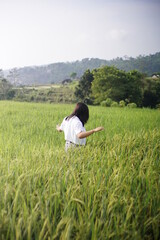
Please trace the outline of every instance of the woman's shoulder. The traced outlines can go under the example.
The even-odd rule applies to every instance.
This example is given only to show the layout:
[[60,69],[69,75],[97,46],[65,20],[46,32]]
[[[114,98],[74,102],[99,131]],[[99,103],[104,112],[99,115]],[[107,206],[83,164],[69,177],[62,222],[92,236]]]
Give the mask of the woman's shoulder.
[[82,121],[81,123],[80,119],[76,116],[75,115],[72,121],[73,125],[77,127],[77,126],[82,128],[83,126]]
[[71,121],[77,122],[81,122],[79,118],[77,116],[73,116],[71,119],[73,120]]
[[80,120],[77,116],[74,115],[74,116],[68,119],[66,117],[66,121],[68,121],[72,124],[74,125],[72,126],[81,125],[83,126],[82,122]]

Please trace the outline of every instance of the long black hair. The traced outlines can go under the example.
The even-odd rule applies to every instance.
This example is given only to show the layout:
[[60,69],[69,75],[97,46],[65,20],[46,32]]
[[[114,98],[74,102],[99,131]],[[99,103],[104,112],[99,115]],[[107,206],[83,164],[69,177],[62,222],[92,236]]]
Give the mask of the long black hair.
[[67,118],[66,116],[66,120],[68,120],[74,116],[77,116],[79,118],[83,125],[84,127],[84,124],[88,121],[89,117],[89,110],[87,105],[83,103],[79,102],[80,103],[77,103],[75,108],[71,115],[70,114]]

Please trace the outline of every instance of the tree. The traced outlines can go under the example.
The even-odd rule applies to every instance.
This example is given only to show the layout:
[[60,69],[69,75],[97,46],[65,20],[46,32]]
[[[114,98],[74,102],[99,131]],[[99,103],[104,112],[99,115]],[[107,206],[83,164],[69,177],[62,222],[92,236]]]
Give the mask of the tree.
[[91,86],[93,79],[93,74],[89,69],[87,70],[86,70],[80,80],[78,85],[75,90],[75,95],[78,101],[79,100],[85,102],[88,104],[92,103],[91,94]]
[[4,74],[2,69],[0,69],[0,79],[3,79],[4,78]]
[[115,101],[119,102],[120,100],[125,99],[124,88],[124,84],[126,80],[126,76],[125,72],[114,67],[105,66],[105,67],[100,68],[93,72],[94,80],[92,84],[92,95],[96,101],[94,102],[99,104],[99,103],[108,98],[110,98]]
[[157,103],[157,98],[155,94],[151,91],[146,90],[144,93],[143,98],[143,105],[144,107],[148,107],[155,108],[155,107]]
[[14,68],[9,71],[9,75],[6,77],[11,80],[10,81],[14,86],[15,84],[15,86],[20,84],[20,82],[18,76],[19,76],[18,69],[16,68]]
[[8,99],[8,95],[10,92],[12,88],[11,84],[5,79],[3,78],[4,79],[0,79],[0,100]]
[[136,71],[132,71],[128,73],[122,70],[120,70],[115,67],[113,67],[105,66],[94,71],[93,76],[94,74],[94,80],[92,84],[92,94],[95,100],[95,103],[99,103],[107,99],[107,98],[111,98],[114,101],[118,102],[122,100],[128,99],[129,102],[133,102],[133,101],[140,105],[141,101],[141,77],[142,77],[140,73]]
[[159,105],[160,101],[160,79],[157,79],[147,78],[143,80],[143,105],[144,107],[148,107],[155,108],[158,103]]
[[160,104],[160,78],[156,83],[156,87],[155,88],[156,92],[157,102],[156,104]]
[[75,79],[77,75],[77,73],[76,72],[72,72],[70,75],[71,79]]
[[134,102],[139,106],[143,105],[142,104],[142,80],[144,79],[145,75],[141,73],[136,70],[133,70],[131,71],[127,73],[126,73],[128,81],[127,82],[125,92],[126,90],[126,97],[130,103],[133,102]]

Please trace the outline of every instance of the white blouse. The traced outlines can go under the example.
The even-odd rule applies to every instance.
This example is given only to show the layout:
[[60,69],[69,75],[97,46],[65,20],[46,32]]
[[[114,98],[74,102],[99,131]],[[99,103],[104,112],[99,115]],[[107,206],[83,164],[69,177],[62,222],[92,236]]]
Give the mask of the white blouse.
[[65,140],[66,140],[78,145],[85,145],[86,143],[86,138],[80,139],[76,136],[81,132],[86,132],[86,131],[82,123],[77,116],[74,116],[68,120],[65,120],[65,117],[64,119],[60,126],[60,128],[63,132],[64,130]]

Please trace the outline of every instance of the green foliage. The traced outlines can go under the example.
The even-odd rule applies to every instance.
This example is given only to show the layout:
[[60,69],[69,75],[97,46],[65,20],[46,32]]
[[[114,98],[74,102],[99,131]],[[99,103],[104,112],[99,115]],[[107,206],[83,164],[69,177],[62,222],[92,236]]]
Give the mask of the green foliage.
[[152,76],[154,73],[158,73],[160,68],[160,52],[156,52],[158,53],[147,55],[149,56],[143,56],[141,55],[135,58],[131,57],[121,58],[117,58],[112,60],[107,63],[107,65],[111,66],[115,65],[114,66],[122,70],[127,71],[127,72],[135,69],[140,72],[142,72],[146,75],[148,76]]
[[91,86],[93,79],[93,74],[89,71],[91,70],[87,70],[83,75],[80,80],[78,85],[75,90],[75,95],[78,101],[86,102],[88,104],[92,103],[92,100],[90,96],[91,92]]
[[[43,66],[35,66],[20,68],[15,69],[16,75],[14,74],[9,74],[11,75],[8,79],[14,82],[20,83],[23,85],[41,84],[60,83],[65,79],[70,77],[71,73],[76,73],[77,78],[81,77],[87,69],[92,70],[106,65],[110,66],[114,66],[117,68],[127,72],[132,70],[137,69],[137,71],[142,72],[150,76],[154,73],[158,73],[160,68],[160,52],[152,55],[144,56],[139,56],[136,58],[129,57],[125,58],[118,58],[111,60],[104,60],[96,58],[85,58],[80,61],[70,62],[55,63]],[[14,69],[12,69],[12,73],[13,73]]]
[[107,98],[106,101],[106,106],[110,107],[112,103],[112,99],[111,98]]
[[[116,100],[117,94],[118,94],[122,91],[115,87],[118,85],[119,75],[121,75],[125,74],[114,67],[110,67],[106,66],[94,71],[93,70],[94,80],[92,84],[92,95],[94,96],[95,102],[95,103],[99,103],[106,99],[107,98],[111,98],[114,100]],[[122,77],[123,79],[123,76]]]
[[[11,99],[23,101],[48,102],[64,102],[72,103],[76,101],[81,101],[90,104],[94,103],[99,104],[104,101],[108,98],[115,102],[119,102],[121,100],[125,100],[126,104],[134,102],[138,107],[147,107],[156,108],[156,106],[160,101],[160,78],[156,77],[157,78],[151,77],[149,78],[144,75],[136,70],[134,70],[127,72],[120,70],[115,67],[104,66],[100,68],[95,69],[91,72],[90,70],[85,71],[79,82],[75,81],[69,83],[70,79],[66,79],[68,85],[49,85],[36,87],[20,87],[16,86],[13,90],[11,84],[1,77],[0,84],[0,99]],[[17,82],[18,70],[17,68],[14,83]],[[102,105],[110,106],[112,103],[102,103]],[[2,71],[0,71],[0,76],[2,76]],[[88,62],[87,58],[84,62]]]
[[0,100],[11,99],[14,97],[15,92],[16,91],[12,90],[12,86],[6,79],[2,78],[0,78]]
[[82,239],[86,240],[91,239],[153,239],[158,240],[160,233],[159,225],[160,221],[159,205],[160,187],[160,167],[159,163],[160,149],[159,143],[160,135],[160,112],[156,110],[142,109],[114,108],[90,107],[90,118],[85,129],[91,129],[98,125],[102,125],[106,130],[91,136],[87,140],[87,146],[66,154],[64,150],[64,135],[55,131],[55,126],[74,109],[74,105],[58,105],[8,102],[0,101],[0,132],[0,157],[1,161],[0,170],[0,239]]
[[119,107],[119,104],[117,102],[113,101],[112,100],[111,107]]
[[107,98],[106,100],[101,102],[101,106],[110,107],[113,101],[111,100],[113,99]]
[[7,93],[7,99],[11,100],[12,99],[15,97],[16,91],[14,89],[10,89]]
[[9,81],[10,82],[15,86],[17,86],[21,84],[21,82],[19,78],[19,73],[18,68],[14,68],[9,70],[9,75],[7,75],[7,78]]
[[70,74],[71,79],[75,79],[77,75],[77,73],[73,72]]
[[160,79],[146,78],[143,81],[143,105],[144,107],[148,107],[155,108],[156,106],[160,101]]
[[92,72],[93,75],[92,84],[88,85],[91,86],[91,91],[84,83],[88,81],[81,82],[76,90],[76,96],[78,96],[80,100],[84,101],[85,97],[85,92],[88,88],[90,93],[86,93],[94,99],[94,104],[100,104],[100,102],[102,106],[109,106],[112,104],[106,102],[106,99],[109,98],[118,103],[121,99],[127,103],[135,103],[139,107],[148,107],[155,108],[160,101],[160,79],[158,78],[155,79],[151,78],[147,78],[141,73],[136,70],[133,70],[129,72],[125,72],[114,67],[105,66],[98,69],[94,69]]
[[156,105],[156,108],[160,110],[160,103]]
[[122,99],[119,103],[120,108],[121,107],[125,107],[126,105],[125,101],[123,100]]
[[126,93],[126,98],[127,98],[129,102],[134,102],[139,106],[143,105],[142,104],[142,82],[144,78],[144,74],[141,73],[136,70],[133,70],[131,71],[127,73],[126,73],[128,80],[127,85],[126,83],[126,88],[125,90],[127,94]]
[[128,102],[127,107],[132,108],[136,108],[137,106],[137,104],[135,103],[129,103]]
[[102,101],[101,104],[101,106],[106,107],[106,101]]
[[76,84],[72,83],[68,84],[65,86],[58,84],[60,85],[54,85],[31,87],[22,87],[24,88],[18,87],[16,89],[16,93],[14,97],[14,100],[20,101],[35,102],[46,102],[55,103],[59,102],[64,103],[72,103],[76,101],[75,99],[74,92]]
[[95,99],[95,103],[99,103],[106,99],[106,98],[110,98],[114,101],[118,102],[127,98],[131,103],[134,99],[138,105],[140,105],[142,100],[141,87],[141,79],[143,76],[142,74],[136,71],[132,71],[128,73],[125,72],[114,67],[110,67],[106,66],[101,68],[100,68],[93,72],[94,76],[94,80],[92,84],[92,95]]

